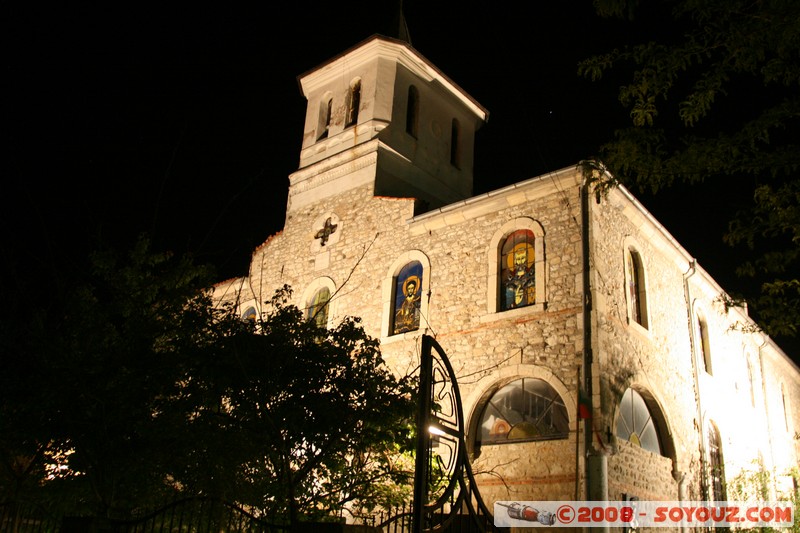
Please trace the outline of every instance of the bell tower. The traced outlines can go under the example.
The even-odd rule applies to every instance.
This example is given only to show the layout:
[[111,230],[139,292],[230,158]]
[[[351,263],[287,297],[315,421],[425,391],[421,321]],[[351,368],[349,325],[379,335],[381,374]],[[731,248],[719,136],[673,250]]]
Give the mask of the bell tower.
[[488,119],[487,111],[405,41],[376,34],[323,64],[298,77],[300,88],[308,103],[298,170],[291,174],[287,214],[352,188],[372,184],[375,196],[417,198],[419,213],[472,197],[474,143],[475,133]]

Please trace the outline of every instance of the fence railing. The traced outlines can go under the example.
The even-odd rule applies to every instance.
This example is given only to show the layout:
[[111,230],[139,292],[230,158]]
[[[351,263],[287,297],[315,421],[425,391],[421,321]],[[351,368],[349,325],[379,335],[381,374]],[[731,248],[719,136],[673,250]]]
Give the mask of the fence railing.
[[16,504],[0,506],[0,533],[182,533],[284,533],[290,530],[288,526],[269,522],[250,513],[239,506],[216,499],[195,497],[175,501],[149,513],[125,520],[90,517],[57,517],[47,514],[40,508]]
[[[46,513],[42,508],[31,505],[16,504],[0,505],[0,533],[246,533],[288,533],[292,530],[288,525],[271,523],[263,518],[259,517],[236,505],[216,499],[195,497],[174,501],[158,509],[127,520],[102,519],[90,517],[61,517]],[[397,507],[358,519],[357,523],[385,533],[409,533],[412,529],[412,505]],[[467,513],[452,520],[444,531],[448,533],[470,533],[476,531],[487,531],[492,529],[490,522],[476,528],[472,518]]]
[[61,524],[61,517],[49,514],[40,507],[33,505],[21,503],[13,503],[4,505],[0,504],[0,533],[45,533],[58,532]]

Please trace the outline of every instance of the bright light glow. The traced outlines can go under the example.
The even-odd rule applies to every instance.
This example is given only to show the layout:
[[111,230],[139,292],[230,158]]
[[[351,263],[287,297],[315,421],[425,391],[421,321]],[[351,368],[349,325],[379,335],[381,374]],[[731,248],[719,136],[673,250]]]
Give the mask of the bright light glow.
[[433,435],[441,436],[445,436],[446,434],[443,430],[436,426],[432,425],[428,428],[429,433]]

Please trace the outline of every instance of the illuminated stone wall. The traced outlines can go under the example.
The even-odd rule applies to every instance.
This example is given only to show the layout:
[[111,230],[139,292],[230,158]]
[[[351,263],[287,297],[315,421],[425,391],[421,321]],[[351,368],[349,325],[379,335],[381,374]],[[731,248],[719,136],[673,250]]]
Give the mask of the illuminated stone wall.
[[[319,142],[306,135],[300,169],[290,177],[289,206],[285,227],[254,251],[249,273],[217,285],[214,297],[243,314],[250,306],[260,313],[275,290],[287,284],[293,289],[292,303],[304,310],[319,287],[330,289],[329,327],[349,316],[359,316],[368,334],[380,339],[384,357],[398,375],[417,371],[421,334],[433,335],[447,353],[456,372],[462,396],[468,447],[489,508],[495,500],[548,500],[583,499],[596,480],[586,480],[586,453],[607,457],[607,483],[602,487],[613,501],[627,494],[644,499],[703,499],[709,461],[708,429],[717,428],[728,481],[759,464],[775,475],[773,494],[792,484],[784,474],[797,464],[800,423],[800,372],[770,340],[731,327],[737,323],[752,324],[743,310],[726,310],[716,301],[723,290],[624,188],[612,190],[607,197],[589,201],[590,298],[584,298],[580,186],[584,175],[576,166],[432,210],[414,198],[376,196],[376,182],[389,168],[394,184],[408,183],[396,174],[407,164],[410,176],[418,176],[412,158],[404,161],[397,153],[411,150],[414,143],[395,122],[404,118],[403,87],[378,103],[366,88],[383,84],[381,72],[394,72],[384,62],[371,61],[366,47],[352,68],[380,66],[380,73],[343,72],[341,81],[328,71],[321,82],[327,90],[359,76],[365,81],[362,103],[370,122],[379,114],[390,123],[373,124],[361,141],[346,130],[337,133],[355,144],[345,150],[339,138]],[[520,378],[543,380],[557,393],[568,414],[567,438],[474,445],[483,409],[496,390]],[[520,228],[535,234],[535,304],[506,311],[499,310],[499,247],[504,236]],[[435,114],[419,117],[428,139],[441,148],[443,118],[451,108],[459,108],[460,118],[477,112],[478,107],[420,59],[395,79],[422,86],[422,96],[439,98]],[[419,330],[390,335],[393,277],[411,260],[423,265]],[[635,438],[617,436],[623,395],[630,388],[642,397],[659,435],[660,449],[654,452],[635,446]],[[591,338],[592,417],[578,421],[578,392],[584,360],[584,337]],[[638,298],[644,318],[636,323],[627,257],[633,250],[640,263]],[[445,152],[428,147],[425,168],[450,165]],[[452,94],[426,86],[425,72],[433,72]],[[591,331],[583,331],[584,302],[591,303]],[[590,424],[591,444],[585,442],[584,424]],[[700,318],[707,331],[698,333]],[[308,111],[316,114],[318,101]]]

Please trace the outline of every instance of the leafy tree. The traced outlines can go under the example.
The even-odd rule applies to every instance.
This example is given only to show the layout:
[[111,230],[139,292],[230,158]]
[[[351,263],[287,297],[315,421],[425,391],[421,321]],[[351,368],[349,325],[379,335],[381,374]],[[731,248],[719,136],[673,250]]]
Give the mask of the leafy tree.
[[412,379],[395,377],[382,361],[378,341],[366,335],[357,318],[349,318],[331,330],[318,327],[314,320],[306,320],[299,309],[287,303],[291,290],[286,286],[275,294],[265,315],[254,322],[238,320],[239,331],[217,344],[218,356],[188,367],[188,373],[171,400],[186,406],[177,409],[165,408],[165,412],[178,413],[195,410],[186,430],[211,446],[201,451],[193,446],[175,477],[182,484],[218,491],[220,496],[235,499],[275,521],[296,521],[322,518],[394,503],[394,498],[402,497],[410,484],[402,455],[411,449]]
[[19,404],[23,410],[36,409],[40,415],[21,426],[38,446],[45,448],[39,463],[50,465],[45,488],[70,497],[68,512],[120,517],[137,507],[158,502],[173,489],[164,481],[163,465],[170,438],[179,438],[180,428],[161,428],[153,415],[159,399],[168,393],[182,373],[181,361],[198,352],[197,348],[215,318],[208,296],[200,290],[208,285],[210,270],[192,265],[189,258],[151,252],[148,240],[141,238],[125,256],[108,249],[92,254],[86,273],[67,290],[61,304],[51,311],[43,335],[28,340],[34,379],[25,384],[38,396]]
[[289,288],[278,291],[268,314],[254,322],[241,320],[232,309],[216,307],[210,297],[211,270],[194,265],[189,258],[153,252],[144,237],[124,256],[110,250],[94,253],[84,276],[46,318],[19,318],[18,327],[0,326],[0,345],[5,363],[0,398],[0,501],[33,501],[62,513],[124,518],[178,496],[212,496],[241,504],[275,520],[296,521],[376,505],[402,493],[406,472],[395,459],[409,438],[411,380],[395,378],[381,358],[378,342],[366,335],[355,317],[328,331],[319,328],[288,302]]
[[743,295],[767,334],[795,336],[800,325],[800,194],[798,130],[800,114],[800,3],[793,0],[662,0],[639,5],[638,0],[595,0],[596,11],[602,16],[634,19],[629,32],[649,18],[657,22],[649,28],[656,37],[640,44],[617,48],[579,63],[579,73],[595,81],[612,73],[625,78],[619,90],[619,101],[630,111],[630,126],[617,130],[614,138],[600,149],[600,159],[615,178],[604,186],[613,186],[616,181],[654,192],[678,183],[693,185],[710,179],[722,187],[748,190],[753,201],[734,214],[724,239],[729,245],[744,245],[750,250],[737,272],[757,290]]

